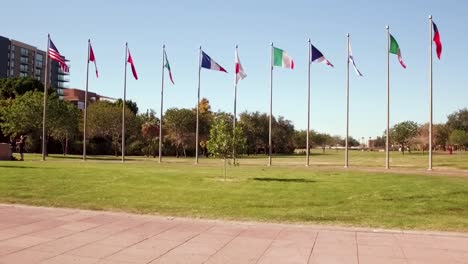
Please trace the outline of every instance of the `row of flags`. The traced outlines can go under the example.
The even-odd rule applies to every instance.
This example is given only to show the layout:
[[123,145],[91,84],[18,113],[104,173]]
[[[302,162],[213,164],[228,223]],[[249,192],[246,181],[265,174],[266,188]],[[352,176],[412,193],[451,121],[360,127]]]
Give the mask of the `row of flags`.
[[[292,69],[295,67],[293,58],[286,52],[282,49],[275,47],[271,43],[271,73],[272,75],[274,66]],[[227,73],[226,69],[224,68],[203,51],[200,46],[199,71],[203,68]],[[48,57],[57,62],[64,72],[69,72],[69,68],[64,57],[60,53],[52,41],[49,36],[48,49]],[[320,50],[315,47],[309,40],[309,66],[313,63],[322,63],[333,68],[334,66],[323,54]],[[234,109],[234,121],[235,119],[236,107],[237,85],[240,80],[244,79],[247,75],[240,61],[236,45],[235,56],[235,86]],[[403,68],[406,68],[406,64],[404,63],[400,47],[394,36],[389,33],[387,26],[388,38],[388,54],[393,54],[397,55],[398,61]],[[442,52],[442,46],[438,29],[436,24],[432,20],[430,16],[430,22],[432,26],[431,37],[433,33],[433,41],[436,46],[436,53],[439,60]],[[171,68],[166,54],[165,47],[163,47],[163,79],[161,91],[161,121],[162,119],[163,91],[164,85],[164,69],[166,69],[169,75],[170,81],[174,84]],[[353,66],[355,72],[359,77],[364,77],[357,67],[352,53],[348,35],[348,55],[347,62]],[[128,54],[125,63],[130,64],[133,77],[138,81],[138,76],[133,59],[127,44],[126,46],[126,54]],[[90,41],[89,40],[88,53],[88,63],[93,62],[95,66],[96,77],[99,77],[96,60]],[[196,153],[196,163],[198,163],[198,112],[197,110]],[[125,149],[124,135],[122,138],[122,161],[124,161]],[[269,165],[271,165],[271,119],[270,122],[270,150]],[[197,105],[200,99],[200,75],[199,73],[198,100]],[[431,118],[430,125],[432,122],[432,81],[431,84]],[[271,94],[270,98],[270,119],[272,115],[272,105]],[[122,120],[124,128],[124,113],[125,107],[123,107],[123,116]],[[388,167],[388,141],[387,143],[387,169]],[[124,101],[125,99],[126,81],[125,79],[124,90]],[[160,147],[159,159],[161,162],[161,140]],[[86,141],[86,127],[84,133],[84,142]],[[84,143],[84,160],[86,153],[86,147]],[[86,123],[86,103],[85,101],[85,125]],[[345,167],[347,167],[347,152],[345,160]],[[308,98],[309,102],[308,111],[310,111],[310,98]],[[160,130],[160,139],[162,136],[162,132],[161,125]],[[46,109],[44,104],[44,121]],[[309,95],[310,93],[310,77],[309,79]],[[349,78],[347,91],[349,92]],[[387,113],[387,127],[389,114]],[[46,147],[43,141],[43,149]],[[273,85],[271,82],[271,93]],[[306,166],[308,166],[308,154],[307,161]],[[45,158],[43,150],[43,160]],[[431,124],[430,130],[433,129]],[[309,76],[310,74],[310,66],[309,68]],[[389,108],[387,104],[387,112]],[[347,133],[346,139],[349,137]],[[43,132],[45,134],[45,127]]]
[[[272,65],[280,67],[294,69],[294,60],[283,50],[273,46],[273,54]],[[56,61],[64,72],[69,72],[69,68],[64,57],[60,53],[50,38],[49,39],[49,44],[48,55],[52,60]],[[227,74],[227,71],[202,50],[200,67],[212,70],[226,72]],[[334,65],[314,46],[311,44],[311,51],[309,63],[315,62],[319,63],[323,63],[334,68]],[[394,37],[390,33],[390,44],[389,53],[397,55],[399,62],[403,68],[406,68],[406,64],[404,63],[398,43]],[[432,22],[434,34],[433,40],[436,45],[436,53],[439,60],[442,52],[442,46],[438,29],[436,24]],[[236,82],[246,77],[245,73],[240,62],[237,49],[236,48],[235,61]],[[99,77],[96,59],[90,42],[89,44],[89,57],[88,62],[94,62],[96,77]],[[130,51],[128,51],[128,56],[127,61],[131,66],[132,73],[135,79],[138,80],[138,75]],[[362,73],[358,70],[351,51],[351,47],[349,44],[349,55],[348,60],[352,65],[357,75],[363,77]],[[171,70],[166,52],[164,50],[164,66],[168,71],[171,82],[174,84]]]

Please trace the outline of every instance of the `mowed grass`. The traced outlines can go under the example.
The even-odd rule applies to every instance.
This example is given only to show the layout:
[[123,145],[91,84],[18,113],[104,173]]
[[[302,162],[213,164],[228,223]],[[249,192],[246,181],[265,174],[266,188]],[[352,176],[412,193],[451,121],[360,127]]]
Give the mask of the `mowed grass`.
[[[464,169],[468,160],[467,154],[447,155],[435,155],[435,159],[443,157],[443,163],[453,163],[450,168],[461,176],[449,176],[437,171],[430,175],[414,173],[368,172],[351,169],[347,170],[333,166],[342,166],[340,153],[334,155],[333,150],[324,155],[315,154],[311,158],[312,167],[303,167],[303,156],[275,157],[273,167],[266,167],[265,156],[240,159],[240,167],[228,167],[228,180],[224,181],[222,175],[222,161],[213,159],[201,159],[199,165],[193,165],[193,159],[166,158],[161,165],[152,159],[130,157],[125,164],[108,157],[95,157],[84,163],[77,156],[66,158],[52,156],[45,162],[39,162],[39,155],[26,155],[26,162],[0,162],[0,202],[48,206],[121,211],[177,216],[238,220],[247,220],[294,223],[315,223],[367,227],[455,231],[468,232],[468,175]],[[359,157],[364,161],[371,162],[375,153],[351,152],[355,159],[350,160],[351,165],[356,164]],[[423,156],[421,162],[422,167],[427,165],[427,156]],[[418,154],[404,156],[416,160]],[[322,166],[315,166],[319,160],[323,162]]]

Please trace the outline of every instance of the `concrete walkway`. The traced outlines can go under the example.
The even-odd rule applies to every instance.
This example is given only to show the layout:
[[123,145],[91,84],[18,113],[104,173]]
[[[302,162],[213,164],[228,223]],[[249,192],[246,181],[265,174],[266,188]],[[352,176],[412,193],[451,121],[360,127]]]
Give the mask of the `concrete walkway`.
[[395,263],[468,263],[468,233],[424,233],[361,229],[335,228],[327,227],[215,221],[190,219],[168,218],[163,217],[70,209],[60,209],[0,204],[0,263],[28,264],[33,263],[55,264],[78,263],[126,264],[141,263],[279,263]]

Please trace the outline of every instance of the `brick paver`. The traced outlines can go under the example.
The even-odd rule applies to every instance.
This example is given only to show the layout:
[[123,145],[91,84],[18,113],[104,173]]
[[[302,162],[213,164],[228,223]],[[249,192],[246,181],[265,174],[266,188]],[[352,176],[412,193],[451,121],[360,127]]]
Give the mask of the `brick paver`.
[[468,233],[447,233],[360,229],[306,225],[294,225],[236,222],[190,219],[71,209],[62,209],[0,204],[0,264],[28,264],[32,263],[51,264],[83,263],[89,264],[184,263],[240,263],[296,263],[301,264],[330,263],[392,263],[396,264],[435,263],[468,263]]

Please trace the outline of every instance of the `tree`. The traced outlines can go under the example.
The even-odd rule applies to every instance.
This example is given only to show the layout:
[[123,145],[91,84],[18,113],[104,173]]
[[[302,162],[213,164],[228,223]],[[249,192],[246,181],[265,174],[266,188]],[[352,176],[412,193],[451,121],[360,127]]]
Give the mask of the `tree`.
[[[30,136],[28,142],[38,142],[42,136],[43,106],[43,93],[38,91],[29,91],[22,95],[18,96],[14,99],[9,99],[4,102],[8,105],[0,110],[1,121],[0,125],[4,133],[13,135],[26,134]],[[78,127],[78,121],[79,113],[77,108],[73,105],[58,98],[55,94],[51,94],[48,98],[47,103],[47,120],[46,124],[47,132],[47,138],[51,136],[61,142],[65,154],[66,151],[66,139],[77,133]],[[36,143],[36,147],[40,145]]]
[[[136,102],[134,102],[130,100],[126,100],[126,107],[135,115],[137,115],[139,110],[137,105]],[[122,99],[117,99],[114,104],[122,109]]]
[[209,153],[214,156],[223,159],[224,169],[224,177],[226,180],[226,159],[230,157],[233,153],[233,149],[236,149],[235,153],[239,153],[245,148],[246,144],[246,139],[243,134],[242,129],[237,126],[234,130],[232,124],[228,121],[232,119],[224,115],[220,115],[215,118],[213,125],[210,131],[210,138],[207,143]]
[[254,112],[250,113],[246,111],[240,114],[239,126],[242,128],[243,132],[246,137],[247,141],[247,154],[253,153],[258,154],[262,152],[266,154],[267,152],[269,140],[269,117],[266,113]]
[[466,148],[464,147],[468,147],[468,133],[463,130],[457,129],[451,132],[449,139],[451,144],[458,146],[459,151],[460,150]]
[[44,91],[44,85],[39,81],[35,79],[31,78],[5,78],[0,80],[0,99],[13,99],[24,94],[29,91]]
[[167,110],[164,116],[164,126],[167,130],[166,137],[168,137],[172,143],[176,150],[176,156],[179,157],[179,150],[182,149],[183,156],[187,155],[186,151],[189,146],[193,146],[195,143],[195,131],[196,115],[193,110],[185,109],[172,108]]
[[159,132],[160,124],[159,120],[156,116],[154,110],[145,115],[140,117],[142,118],[142,122],[141,131],[144,141],[143,153],[147,156],[151,156],[156,157],[159,151]]
[[[104,101],[99,101],[89,105],[88,110],[87,119],[88,137],[100,137],[110,143],[111,143],[115,156],[117,156],[121,148],[122,126],[122,107],[115,104]],[[125,121],[126,137],[130,139],[138,135],[139,133],[140,127],[135,115],[129,108],[125,108]],[[126,142],[130,145],[131,141]]]
[[390,137],[393,143],[400,145],[402,150],[402,154],[404,154],[405,147],[407,147],[412,139],[417,136],[418,132],[418,127],[419,127],[417,123],[413,121],[407,121],[396,124],[390,130]]
[[290,120],[288,120],[281,116],[279,116],[278,120],[272,123],[272,144],[274,149],[274,153],[292,153],[294,150],[294,137],[295,131],[294,126]]
[[464,109],[457,110],[459,111],[453,113],[448,116],[448,120],[446,124],[450,131],[457,130],[462,130],[466,132],[468,132],[468,108],[464,108]]
[[78,135],[79,129],[79,123],[80,113],[78,108],[69,102],[62,100],[57,97],[50,97],[49,101],[48,110],[49,115],[48,119],[49,121],[48,134],[61,143],[62,147],[62,152],[65,156],[68,152],[68,145],[69,139],[73,138]]

